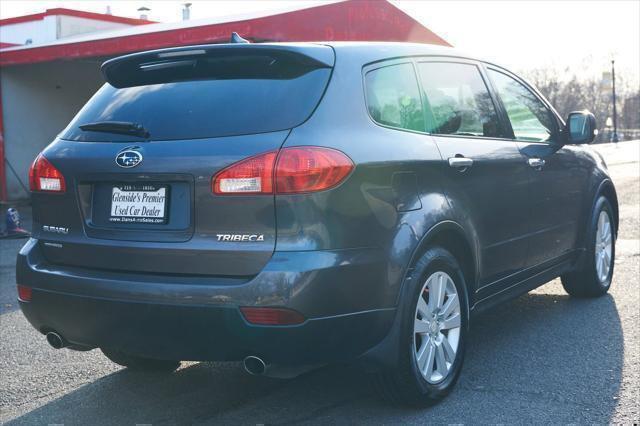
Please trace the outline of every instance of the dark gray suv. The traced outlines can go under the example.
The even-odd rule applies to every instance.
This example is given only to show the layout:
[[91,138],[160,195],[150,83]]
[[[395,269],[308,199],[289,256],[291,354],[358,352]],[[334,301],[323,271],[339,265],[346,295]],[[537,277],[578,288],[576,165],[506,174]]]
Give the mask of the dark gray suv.
[[534,88],[502,67],[464,56],[449,48],[397,43],[234,44],[181,47],[133,54],[106,61],[101,68],[107,82],[34,162],[30,173],[34,231],[16,260],[21,311],[55,348],[100,349],[114,362],[132,368],[174,371],[182,360],[242,360],[249,373],[288,376],[320,364],[357,360],[376,372],[384,392],[401,402],[420,405],[440,399],[451,389],[460,373],[472,314],[519,295],[559,276],[571,296],[600,296],[609,289],[613,272],[618,213],[617,195],[602,158],[586,146],[595,136],[594,116],[587,112],[570,113],[566,123]]

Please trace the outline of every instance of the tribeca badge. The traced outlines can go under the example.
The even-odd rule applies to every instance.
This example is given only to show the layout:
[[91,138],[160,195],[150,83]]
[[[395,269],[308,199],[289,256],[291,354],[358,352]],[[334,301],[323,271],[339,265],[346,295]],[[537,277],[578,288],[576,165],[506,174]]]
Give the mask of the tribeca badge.
[[256,235],[258,234],[217,234],[217,241],[234,242],[259,242],[264,241],[264,235],[262,234]]

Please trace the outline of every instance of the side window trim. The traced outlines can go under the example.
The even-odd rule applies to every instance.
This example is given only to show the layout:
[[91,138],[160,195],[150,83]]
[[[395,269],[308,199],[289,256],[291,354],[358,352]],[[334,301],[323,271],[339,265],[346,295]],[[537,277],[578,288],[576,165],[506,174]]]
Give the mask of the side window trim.
[[516,141],[514,132],[504,104],[498,93],[493,81],[490,77],[488,71],[492,67],[488,67],[483,63],[480,64],[484,78],[491,91],[491,95],[494,100],[501,125],[502,132],[504,137],[509,140]]
[[[406,64],[411,65],[415,81],[419,91],[420,91],[419,81],[417,73],[416,66],[412,57],[401,57],[379,61],[365,65],[362,69],[362,85],[364,101],[364,106],[368,117],[374,124],[381,127],[398,131],[420,134],[428,134],[426,131],[426,127],[421,131],[414,130],[400,127],[393,126],[381,123],[375,120],[370,111],[369,106],[369,100],[367,96],[366,75],[370,72],[389,67],[402,65]],[[424,111],[424,102],[422,94],[419,92],[422,111]]]
[[414,68],[417,78],[423,105],[425,112],[425,124],[432,122],[431,114],[427,114],[427,105],[430,109],[430,103],[426,100],[418,68],[421,63],[446,63],[470,65],[475,66],[488,92],[498,116],[498,123],[501,137],[494,137],[463,135],[426,133],[434,136],[450,138],[457,138],[487,140],[500,140],[513,141],[514,139],[509,136],[509,132],[512,132],[510,123],[507,116],[502,114],[502,103],[498,104],[499,98],[485,72],[483,63],[475,60],[456,57],[435,57],[431,56],[425,57],[422,56],[414,58]]
[[[491,85],[497,99],[500,105],[501,112],[506,120],[506,125],[510,135],[510,139],[518,141],[513,130],[512,125],[503,102],[496,89],[493,81],[488,72],[489,70],[500,73],[511,78],[522,85],[527,90],[545,107],[553,118],[553,122],[555,125],[553,139],[551,143],[556,144],[556,140],[561,138],[562,127],[564,126],[564,122],[557,112],[553,107],[538,91],[525,81],[516,75],[507,70],[492,64],[483,63],[487,76],[487,78]],[[526,141],[529,143],[536,143],[549,145],[549,142],[542,142]]]

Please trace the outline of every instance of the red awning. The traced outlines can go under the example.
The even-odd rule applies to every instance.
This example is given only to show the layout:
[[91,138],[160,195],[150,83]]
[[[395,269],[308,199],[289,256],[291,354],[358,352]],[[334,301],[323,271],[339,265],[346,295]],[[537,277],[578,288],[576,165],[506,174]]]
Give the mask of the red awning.
[[366,1],[352,0],[282,13],[234,21],[222,22],[218,20],[190,21],[172,24],[152,24],[76,37],[48,44],[14,47],[0,51],[0,66],[5,66],[59,60],[71,60],[80,58],[110,56],[133,52],[174,46],[226,42],[234,30],[243,37],[255,41],[402,41],[435,44],[449,46],[446,41],[388,2],[372,0]]

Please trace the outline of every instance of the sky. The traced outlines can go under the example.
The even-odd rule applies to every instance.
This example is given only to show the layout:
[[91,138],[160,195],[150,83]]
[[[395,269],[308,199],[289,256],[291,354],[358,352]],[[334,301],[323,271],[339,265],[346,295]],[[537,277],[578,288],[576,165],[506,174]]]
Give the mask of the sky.
[[[604,1],[587,0],[489,1],[446,1],[392,0],[391,2],[456,47],[477,57],[493,61],[517,72],[536,68],[553,67],[568,75],[599,76],[608,69],[612,58],[616,59],[616,74],[637,90],[640,83],[640,0]],[[56,1],[0,0],[0,18],[4,18],[41,12],[48,8],[63,7],[104,13],[109,5],[114,15],[138,17],[137,7],[144,6],[151,8],[149,19],[165,22],[180,21],[183,1],[115,0]],[[242,1],[206,1],[192,0],[191,17],[195,19],[238,14],[254,11],[276,11],[300,5],[301,1],[280,0]],[[306,0],[301,3],[311,6],[323,3],[319,1]]]

